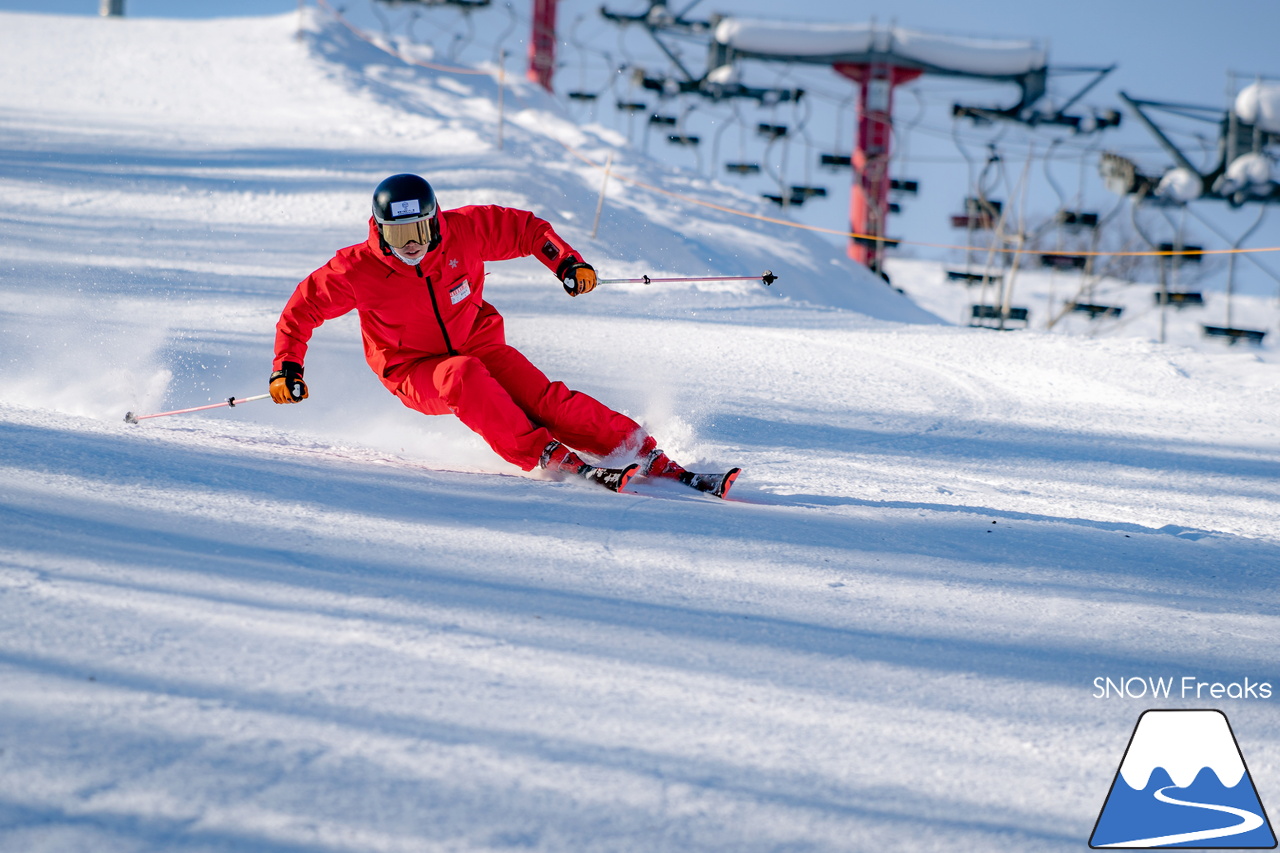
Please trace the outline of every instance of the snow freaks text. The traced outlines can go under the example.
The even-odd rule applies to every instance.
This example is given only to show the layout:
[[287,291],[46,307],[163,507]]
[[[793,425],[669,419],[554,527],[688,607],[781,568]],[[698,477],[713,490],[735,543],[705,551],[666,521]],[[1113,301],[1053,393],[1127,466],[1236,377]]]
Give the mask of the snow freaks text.
[[1271,699],[1273,692],[1271,683],[1258,681],[1247,677],[1233,682],[1205,681],[1195,676],[1167,677],[1137,676],[1116,678],[1098,676],[1093,681],[1093,699],[1119,698],[1126,699],[1176,698],[1201,700],[1208,699]]

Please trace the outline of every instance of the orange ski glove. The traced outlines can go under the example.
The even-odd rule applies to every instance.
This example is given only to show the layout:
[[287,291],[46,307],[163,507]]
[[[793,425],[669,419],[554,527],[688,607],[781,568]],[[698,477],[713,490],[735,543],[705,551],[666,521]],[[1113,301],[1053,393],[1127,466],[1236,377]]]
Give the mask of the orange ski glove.
[[269,391],[274,402],[278,404],[296,403],[305,399],[309,396],[306,384],[303,380],[303,366],[293,362],[283,362],[281,370],[274,372],[271,376],[269,382]]
[[572,296],[588,293],[596,287],[598,281],[596,272],[591,265],[579,262],[571,264],[561,271],[562,283],[567,293]]

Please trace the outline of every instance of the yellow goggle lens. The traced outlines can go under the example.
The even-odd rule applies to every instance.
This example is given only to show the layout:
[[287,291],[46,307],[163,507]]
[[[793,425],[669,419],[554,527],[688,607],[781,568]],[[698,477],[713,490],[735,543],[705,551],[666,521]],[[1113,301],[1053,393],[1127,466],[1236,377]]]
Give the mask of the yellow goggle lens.
[[429,243],[431,235],[431,220],[424,219],[413,222],[405,223],[385,223],[380,226],[383,239],[393,248],[402,248],[410,242],[416,242],[425,246]]

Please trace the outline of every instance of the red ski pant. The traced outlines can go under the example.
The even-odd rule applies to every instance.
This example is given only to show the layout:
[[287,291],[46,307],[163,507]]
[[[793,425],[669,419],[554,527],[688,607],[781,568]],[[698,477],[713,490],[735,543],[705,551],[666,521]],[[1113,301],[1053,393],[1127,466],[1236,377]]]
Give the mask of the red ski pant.
[[518,351],[501,340],[469,347],[460,355],[419,359],[397,368],[394,375],[401,381],[392,389],[406,406],[429,415],[452,412],[467,426],[482,437],[499,456],[526,471],[536,467],[547,445],[553,440],[598,456],[606,456],[632,443],[638,448],[645,435],[635,420],[610,409],[588,395],[567,388],[562,382],[553,382]]

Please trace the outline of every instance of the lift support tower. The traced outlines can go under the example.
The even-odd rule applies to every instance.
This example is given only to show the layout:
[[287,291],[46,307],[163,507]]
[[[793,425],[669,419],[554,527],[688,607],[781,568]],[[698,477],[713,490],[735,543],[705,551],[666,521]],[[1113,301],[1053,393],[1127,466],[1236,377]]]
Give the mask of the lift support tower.
[[[1083,130],[1086,120],[1063,112],[1112,69],[1108,68],[1078,68],[1069,70],[1095,72],[1098,76],[1064,106],[1052,112],[1039,111],[1035,105],[1047,93],[1047,53],[1030,41],[976,39],[932,34],[895,27],[879,28],[874,24],[798,24],[793,22],[751,20],[727,17],[715,23],[709,66],[720,67],[740,59],[828,65],[858,85],[858,126],[851,160],[855,171],[850,201],[851,257],[880,273],[886,244],[885,221],[889,206],[893,89],[926,74],[1017,84],[1022,98],[1010,108],[955,106],[953,114],[981,121],[1004,119],[1029,125],[1056,124]],[[1103,122],[1093,121],[1088,129],[1100,128]]]

